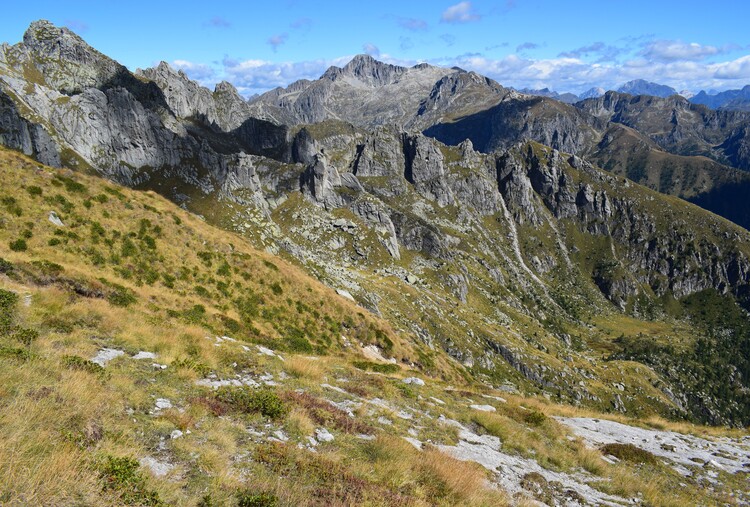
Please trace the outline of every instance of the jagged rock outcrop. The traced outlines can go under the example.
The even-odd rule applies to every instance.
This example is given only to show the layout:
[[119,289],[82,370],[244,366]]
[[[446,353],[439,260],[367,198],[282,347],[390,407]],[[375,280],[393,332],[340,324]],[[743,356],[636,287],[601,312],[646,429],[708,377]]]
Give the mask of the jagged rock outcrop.
[[438,147],[426,137],[421,135],[411,136],[405,135],[403,139],[405,160],[405,177],[407,181],[413,184],[417,193],[430,200],[437,202],[440,207],[454,204],[455,200],[446,180],[444,165],[444,158]]
[[376,232],[382,236],[381,241],[391,256],[396,260],[400,260],[400,253],[398,239],[395,227],[390,217],[389,210],[381,201],[370,198],[368,199],[360,199],[353,203],[351,210],[366,223],[373,227]]
[[0,144],[20,151],[25,154],[33,157],[44,164],[56,167],[61,165],[59,150],[50,136],[42,125],[30,122],[21,116],[18,112],[16,103],[5,93],[0,90]]
[[136,76],[140,76],[154,82],[162,91],[166,101],[175,116],[196,121],[225,132],[229,132],[239,128],[250,116],[249,105],[239,94],[235,87],[226,81],[218,83],[213,92],[191,80],[187,76],[182,70],[175,70],[167,63],[162,61],[156,67],[136,70]]
[[304,193],[309,196],[312,200],[328,209],[341,207],[353,201],[356,194],[364,190],[354,174],[350,173],[341,174],[328,160],[325,154],[321,152],[316,155],[312,164],[308,166],[301,178],[301,187]]

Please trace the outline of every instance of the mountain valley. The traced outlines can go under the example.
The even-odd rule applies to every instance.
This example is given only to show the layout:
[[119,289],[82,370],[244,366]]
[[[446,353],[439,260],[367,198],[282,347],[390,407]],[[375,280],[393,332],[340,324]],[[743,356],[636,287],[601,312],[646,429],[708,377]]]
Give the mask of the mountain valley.
[[0,503],[64,505],[476,505],[528,504],[577,505],[740,505],[750,503],[750,469],[750,299],[750,113],[706,108],[674,94],[665,98],[609,91],[571,104],[518,92],[477,73],[425,64],[400,68],[362,54],[313,81],[299,81],[247,101],[226,81],[209,91],[165,63],[132,73],[69,30],[38,20],[17,44],[0,46],[0,272],[3,456]]

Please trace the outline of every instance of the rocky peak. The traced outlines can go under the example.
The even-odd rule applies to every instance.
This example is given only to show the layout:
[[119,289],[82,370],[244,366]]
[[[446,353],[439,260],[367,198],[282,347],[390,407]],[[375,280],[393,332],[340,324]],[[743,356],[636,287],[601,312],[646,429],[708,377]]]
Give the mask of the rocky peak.
[[366,54],[361,54],[356,56],[347,64],[342,68],[332,67],[327,70],[323,77],[335,80],[343,76],[354,78],[367,84],[374,87],[387,85],[392,83],[401,75],[405,73],[408,69],[404,67],[397,66],[381,62]]
[[126,68],[92,48],[80,37],[65,27],[58,27],[45,20],[40,20],[32,23],[24,34],[22,43],[13,47],[16,58],[26,65],[33,65],[39,72],[46,85],[68,95],[81,93],[84,89],[93,87],[100,88],[110,84],[118,84],[128,72]]
[[226,94],[234,96],[241,98],[240,94],[234,86],[230,83],[226,81],[221,81],[215,85],[214,94]]

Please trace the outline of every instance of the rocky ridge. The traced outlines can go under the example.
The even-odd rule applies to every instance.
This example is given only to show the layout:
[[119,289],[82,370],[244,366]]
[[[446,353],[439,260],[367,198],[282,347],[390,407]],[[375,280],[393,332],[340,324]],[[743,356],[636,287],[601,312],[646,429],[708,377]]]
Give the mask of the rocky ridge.
[[[218,224],[247,235],[267,250],[291,256],[326,283],[348,293],[366,308],[413,332],[427,347],[446,352],[481,380],[618,412],[689,417],[718,424],[745,421],[741,403],[706,392],[694,392],[694,385],[650,363],[647,375],[634,375],[628,356],[591,355],[598,342],[629,332],[628,325],[600,331],[599,315],[633,318],[645,327],[653,319],[673,322],[678,336],[691,326],[679,304],[693,295],[710,292],[730,304],[745,303],[750,276],[748,232],[685,203],[657,194],[595,167],[585,159],[613,123],[625,123],[632,105],[676,103],[688,119],[705,112],[675,98],[660,100],[609,93],[573,107],[549,99],[521,95],[473,73],[421,65],[410,68],[389,66],[362,55],[341,69],[332,68],[317,82],[300,82],[245,104],[227,84],[209,92],[163,64],[134,76],[69,32],[39,21],[30,28],[21,44],[3,47],[0,57],[3,143],[43,159],[99,173],[127,185],[156,190]],[[678,146],[675,132],[668,139],[641,139],[643,149]],[[61,68],[55,71],[47,59],[56,37],[61,39]],[[608,379],[614,371],[629,372],[626,395]],[[731,392],[741,399],[748,379],[732,376]],[[435,359],[425,355],[421,365],[428,372]],[[405,130],[407,124],[425,126],[424,133]],[[740,157],[743,133],[736,122],[737,142]],[[662,122],[664,107],[648,111]],[[685,402],[693,396],[701,400],[699,409]],[[709,124],[724,121],[709,115]],[[290,124],[272,123],[281,117]]]

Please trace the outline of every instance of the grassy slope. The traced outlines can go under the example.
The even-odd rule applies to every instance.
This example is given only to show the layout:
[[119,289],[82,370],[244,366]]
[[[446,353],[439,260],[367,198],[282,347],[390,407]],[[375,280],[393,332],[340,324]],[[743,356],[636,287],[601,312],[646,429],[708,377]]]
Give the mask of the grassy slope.
[[[422,387],[406,386],[400,379],[420,373],[406,366],[426,353],[410,340],[276,257],[254,250],[238,237],[213,228],[157,196],[108,185],[101,180],[41,166],[13,152],[1,150],[0,159],[0,395],[0,503],[11,505],[120,505],[124,504],[269,505],[274,497],[284,505],[501,505],[508,501],[502,493],[484,488],[485,472],[479,467],[456,461],[430,448],[420,453],[398,437],[412,428],[423,442],[454,444],[455,429],[437,422],[438,413],[502,437],[503,449],[536,459],[549,469],[573,472],[581,468],[601,478],[602,489],[627,496],[640,494],[653,505],[684,505],[698,497],[708,504],[725,500],[726,490],[712,493],[691,482],[678,489],[679,476],[661,464],[608,464],[545,415],[586,413],[550,402],[505,395],[507,404],[480,396],[499,394],[461,380],[460,369],[438,354],[432,367],[459,389],[432,378]],[[207,376],[216,379],[275,379],[265,397],[237,388],[215,392],[194,382]],[[382,368],[387,374],[365,373],[358,345],[377,344],[402,361],[399,367]],[[164,477],[154,477],[134,460],[151,457],[174,466]],[[102,369],[88,361],[104,346],[126,352]],[[302,448],[321,426],[329,429],[337,440],[319,445],[315,453]],[[477,414],[466,407],[480,399],[497,407],[495,414]],[[325,402],[323,398],[353,403],[354,419]],[[256,343],[278,350],[285,360],[257,353]],[[156,359],[136,360],[129,356],[143,350],[156,353]],[[279,429],[289,438],[288,444],[268,442]],[[66,225],[58,228],[47,219],[53,209]],[[169,399],[174,408],[156,409],[156,399]],[[397,417],[399,410],[413,411],[413,421]],[[176,429],[185,432],[181,438],[169,438]],[[376,440],[361,439],[360,433],[376,435]],[[446,405],[436,405],[429,396],[440,398]],[[239,341],[215,340],[225,334]]]

